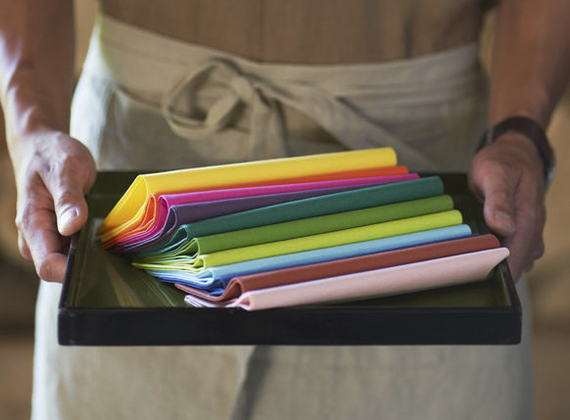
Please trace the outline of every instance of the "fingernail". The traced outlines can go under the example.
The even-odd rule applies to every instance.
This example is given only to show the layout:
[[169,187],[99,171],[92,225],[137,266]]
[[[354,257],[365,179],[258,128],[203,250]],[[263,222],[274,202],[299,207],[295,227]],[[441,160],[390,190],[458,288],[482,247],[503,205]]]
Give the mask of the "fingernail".
[[69,224],[73,222],[76,217],[77,219],[78,213],[77,209],[70,207],[65,209],[61,214],[60,212],[59,221],[60,230],[61,230],[65,229]]
[[512,217],[507,213],[503,211],[499,211],[495,213],[496,220],[497,219],[502,224],[504,229],[510,234],[514,233],[515,229],[515,226]]

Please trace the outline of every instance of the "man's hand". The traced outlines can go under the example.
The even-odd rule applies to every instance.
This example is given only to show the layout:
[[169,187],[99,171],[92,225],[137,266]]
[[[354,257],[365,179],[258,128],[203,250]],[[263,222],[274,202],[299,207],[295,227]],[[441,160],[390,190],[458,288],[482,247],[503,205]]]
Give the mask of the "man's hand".
[[62,282],[64,277],[69,243],[69,236],[77,232],[86,223],[88,210],[84,195],[94,182],[96,173],[94,161],[86,147],[64,133],[45,129],[32,133],[22,140],[21,159],[15,168],[18,193],[17,215],[16,222],[19,232],[19,247],[23,256],[33,260],[38,275],[44,280],[54,282]]
[[469,176],[470,186],[474,193],[484,201],[484,216],[487,224],[492,231],[505,237],[505,243],[511,252],[508,261],[513,278],[517,281],[523,271],[528,271],[532,268],[534,260],[540,258],[544,252],[543,231],[546,213],[544,203],[545,190],[543,165],[535,145],[528,138],[516,133],[506,133],[480,151],[473,160]]

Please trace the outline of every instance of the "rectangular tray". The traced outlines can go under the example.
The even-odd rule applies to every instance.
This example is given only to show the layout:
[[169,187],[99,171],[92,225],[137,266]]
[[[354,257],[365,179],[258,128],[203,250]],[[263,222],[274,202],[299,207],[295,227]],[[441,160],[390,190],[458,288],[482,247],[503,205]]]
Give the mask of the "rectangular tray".
[[[515,344],[521,341],[521,307],[506,262],[501,263],[484,281],[403,295],[346,303],[273,309],[251,312],[240,309],[191,308],[183,301],[185,294],[171,285],[164,284],[115,255],[102,249],[95,233],[98,226],[136,176],[130,172],[101,172],[87,198],[90,214],[86,227],[73,239],[59,307],[58,332],[60,345],[192,345],[225,344],[356,345],[388,344],[392,345],[475,344]],[[455,205],[476,233],[488,232],[482,218],[481,204],[469,193],[465,174],[441,175],[447,193],[453,196]]]

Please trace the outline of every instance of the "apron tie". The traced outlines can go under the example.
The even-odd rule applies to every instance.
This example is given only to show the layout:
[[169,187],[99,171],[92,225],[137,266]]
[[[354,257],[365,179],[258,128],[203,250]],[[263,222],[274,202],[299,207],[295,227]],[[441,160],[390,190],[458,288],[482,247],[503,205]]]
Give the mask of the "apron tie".
[[[334,137],[337,141],[347,149],[362,149],[380,147],[391,147],[395,149],[400,160],[413,163],[424,171],[433,171],[437,169],[435,163],[387,131],[377,123],[351,108],[343,98],[336,97],[326,90],[310,84],[287,80],[267,80],[243,71],[232,60],[215,58],[210,60],[193,72],[183,77],[177,82],[164,95],[161,102],[161,111],[172,130],[178,135],[189,140],[203,141],[227,127],[244,105],[251,108],[250,132],[248,142],[243,146],[249,148],[250,159],[263,159],[288,156],[286,133],[282,107],[286,106],[295,109],[313,121]],[[222,81],[224,92],[207,110],[204,116],[181,115],[175,112],[175,105],[184,97],[191,104],[195,102],[196,96],[200,89],[207,89],[207,82],[215,69],[223,76]],[[220,82],[216,78],[216,86]]]
[[[166,120],[173,131],[182,137],[190,139],[201,140],[210,135],[214,134],[224,128],[235,113],[240,103],[252,103],[253,90],[250,82],[232,66],[216,59],[207,63],[199,68],[194,72],[181,78],[173,87],[164,94],[161,103],[161,110]],[[218,68],[224,71],[227,78],[227,92],[222,96],[208,109],[205,118],[196,118],[175,113],[174,106],[184,95],[192,102],[196,93],[206,82],[212,72]]]

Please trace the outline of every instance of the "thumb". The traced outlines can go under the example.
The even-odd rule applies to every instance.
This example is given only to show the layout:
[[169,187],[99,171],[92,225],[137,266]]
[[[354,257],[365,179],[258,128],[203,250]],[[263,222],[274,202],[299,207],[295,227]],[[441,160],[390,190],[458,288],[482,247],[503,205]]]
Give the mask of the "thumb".
[[87,221],[87,205],[83,196],[72,196],[69,192],[64,192],[59,200],[57,198],[56,204],[57,227],[59,232],[62,236],[69,236],[80,230]]
[[470,179],[471,187],[474,192],[483,198],[484,202],[484,214],[485,220],[490,229],[500,235],[505,236],[511,236],[515,231],[515,222],[514,199],[516,187],[516,182],[510,177],[496,164],[484,164],[486,165],[472,167]]
[[52,196],[57,223],[57,229],[62,236],[69,236],[80,230],[87,221],[88,211],[87,204],[84,197],[84,191],[88,190],[86,189],[87,182],[75,173],[75,176],[60,174],[60,177],[53,177],[45,184]]

